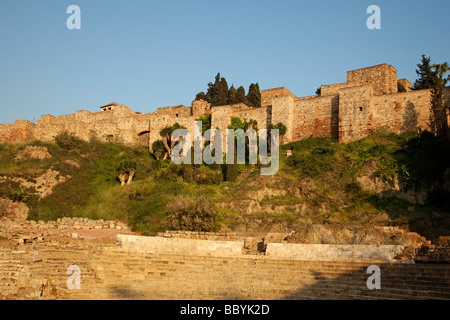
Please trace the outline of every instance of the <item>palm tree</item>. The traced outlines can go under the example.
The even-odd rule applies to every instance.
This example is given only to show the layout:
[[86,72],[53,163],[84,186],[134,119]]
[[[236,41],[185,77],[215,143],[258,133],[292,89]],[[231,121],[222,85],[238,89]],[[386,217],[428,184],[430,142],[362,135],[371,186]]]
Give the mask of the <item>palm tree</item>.
[[182,141],[182,137],[180,137],[179,141],[172,141],[171,137],[173,132],[178,129],[187,129],[176,122],[173,126],[167,126],[160,131],[160,136],[162,137],[162,141],[167,152],[167,157],[171,158],[171,153],[177,142],[181,142]]

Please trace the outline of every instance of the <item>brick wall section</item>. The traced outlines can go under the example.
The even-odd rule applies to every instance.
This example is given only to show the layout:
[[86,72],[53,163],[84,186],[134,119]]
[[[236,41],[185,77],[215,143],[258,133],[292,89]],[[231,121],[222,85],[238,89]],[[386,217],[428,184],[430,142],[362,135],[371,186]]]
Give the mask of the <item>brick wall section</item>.
[[337,84],[327,85],[322,85],[321,88],[321,96],[336,95],[338,94],[340,90],[345,88],[349,86],[349,84],[347,83],[341,83]]
[[246,110],[238,111],[233,114],[233,116],[236,116],[242,119],[246,119],[247,121],[252,120],[256,120],[258,125],[258,128],[267,128],[269,124],[270,126],[271,120],[271,111],[272,107],[271,106],[267,106],[265,107],[257,108],[253,108]]
[[373,86],[374,91],[374,95],[378,95],[387,94],[397,93],[397,72],[395,68],[390,65],[384,64],[350,71],[347,72],[347,83],[352,86],[357,86],[369,84]]
[[281,121],[287,127],[287,131],[284,137],[284,143],[288,143],[293,141],[293,137],[294,129],[293,131],[294,124],[294,120],[297,115],[294,115],[294,111],[295,99],[291,96],[288,95],[284,96],[280,96],[273,99],[272,104],[272,123],[276,124]]
[[0,142],[7,142],[11,143],[28,141],[33,140],[34,136],[35,124],[29,121],[25,120],[17,120],[12,124],[4,124],[0,125]]
[[316,137],[337,137],[338,116],[339,100],[339,95],[334,96],[326,96],[314,97],[310,99],[299,99],[295,100],[293,109],[292,136],[292,141],[296,141],[301,139],[305,139],[311,136]]
[[412,86],[411,82],[406,79],[399,79],[398,82],[403,85],[404,88],[408,91],[412,91]]
[[272,104],[272,100],[277,97],[286,96],[290,96],[294,98],[297,98],[294,94],[284,87],[278,87],[280,88],[276,88],[264,90],[261,91],[261,106],[269,106]]
[[[55,117],[51,115],[44,115],[34,124],[28,121],[16,121],[14,125],[8,125],[0,127],[0,141],[7,142],[25,142],[35,140],[52,141],[56,135],[65,131],[72,133],[82,139],[87,140],[93,135],[104,141],[121,142],[126,144],[135,145],[142,143],[138,138],[139,132],[148,131],[150,118],[148,114],[139,114],[132,111],[125,106],[118,106],[113,110],[93,113],[85,110],[78,111],[74,114]],[[145,140],[145,145],[149,144]]]
[[232,105],[224,106],[216,106],[212,107],[212,119],[211,117],[212,128],[220,130],[222,134],[223,140],[223,152],[226,153],[226,131],[228,127],[231,122],[231,117],[238,117],[249,120],[252,119],[258,121],[258,128],[265,128],[267,123],[268,115],[268,110],[271,110],[271,107],[264,107],[258,108],[250,107],[242,103]]
[[372,86],[366,84],[365,86],[351,87],[341,90],[339,98],[339,142],[347,143],[348,142],[360,139],[370,134],[371,130],[374,126],[374,110],[371,102],[373,94]]
[[192,107],[191,114],[194,116],[200,116],[206,114],[210,114],[211,112],[211,104],[203,100],[196,100],[192,102]]
[[385,126],[396,132],[404,132],[410,130],[414,130],[421,128],[422,130],[429,129],[430,113],[431,104],[430,101],[431,98],[429,90],[421,90],[417,91],[413,91],[388,95],[373,97],[373,105],[375,112],[376,110],[374,128]]

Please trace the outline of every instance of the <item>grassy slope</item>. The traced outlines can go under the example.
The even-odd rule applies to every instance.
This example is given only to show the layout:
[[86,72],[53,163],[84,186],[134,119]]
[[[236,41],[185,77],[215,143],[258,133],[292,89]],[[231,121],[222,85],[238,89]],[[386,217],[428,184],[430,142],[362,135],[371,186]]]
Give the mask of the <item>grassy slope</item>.
[[[240,176],[236,182],[223,182],[221,168],[176,166],[154,160],[145,148],[131,148],[116,144],[106,144],[93,141],[89,143],[79,143],[71,151],[54,143],[0,144],[0,176],[19,176],[31,180],[51,167],[65,176],[70,175],[72,179],[55,187],[51,195],[39,201],[33,195],[33,190],[22,190],[16,185],[6,182],[0,183],[0,196],[12,198],[16,194],[16,200],[27,201],[31,209],[29,219],[55,220],[60,217],[69,216],[125,220],[135,229],[147,235],[165,229],[165,220],[167,216],[167,204],[175,202],[181,195],[194,198],[204,195],[218,206],[222,230],[265,230],[280,231],[298,224],[319,223],[362,224],[400,224],[410,222],[421,233],[448,234],[448,219],[445,194],[439,191],[432,194],[433,203],[425,206],[415,206],[417,213],[408,212],[409,203],[403,200],[391,198],[380,198],[362,189],[356,179],[370,168],[372,175],[391,184],[400,178],[407,187],[419,189],[438,181],[449,164],[449,144],[425,133],[420,138],[413,134],[396,135],[380,131],[360,141],[348,144],[339,144],[331,139],[312,138],[283,146],[281,154],[279,174],[271,177],[259,176],[259,167],[239,166]],[[52,159],[14,162],[14,154],[27,145],[46,146],[52,155]],[[138,170],[133,184],[121,187],[117,179],[117,168],[120,162],[126,158],[138,162]],[[293,156],[286,159],[285,152],[288,148],[293,150]],[[79,164],[79,169],[70,165],[66,160],[72,160]],[[433,216],[434,211],[439,211],[439,215]]]

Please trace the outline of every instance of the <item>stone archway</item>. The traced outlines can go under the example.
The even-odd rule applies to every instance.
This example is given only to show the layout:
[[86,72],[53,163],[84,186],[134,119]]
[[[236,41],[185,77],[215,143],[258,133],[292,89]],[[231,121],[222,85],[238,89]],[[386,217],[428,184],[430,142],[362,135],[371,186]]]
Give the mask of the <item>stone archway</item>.
[[138,134],[138,144],[142,146],[149,146],[149,139],[150,131],[148,130],[144,131],[143,131],[139,133]]

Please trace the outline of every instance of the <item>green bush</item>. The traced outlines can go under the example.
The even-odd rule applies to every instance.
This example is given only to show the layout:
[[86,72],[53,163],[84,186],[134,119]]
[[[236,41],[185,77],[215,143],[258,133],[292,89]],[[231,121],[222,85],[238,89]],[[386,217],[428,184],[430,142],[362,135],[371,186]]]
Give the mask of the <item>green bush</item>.
[[57,145],[63,149],[69,150],[73,150],[81,148],[82,146],[86,146],[87,144],[86,142],[80,139],[73,134],[73,133],[64,132],[55,136],[55,141]]
[[295,168],[303,175],[311,177],[321,175],[325,172],[333,170],[335,163],[334,158],[335,148],[329,145],[324,145],[322,146],[317,146],[313,148],[298,149],[294,149],[292,156],[288,158],[286,163],[290,166]]
[[217,210],[212,203],[208,201],[205,197],[201,197],[196,200],[189,198],[178,198],[175,202],[168,206],[167,227],[173,230],[200,231],[207,232],[217,231],[218,227],[218,214]]

